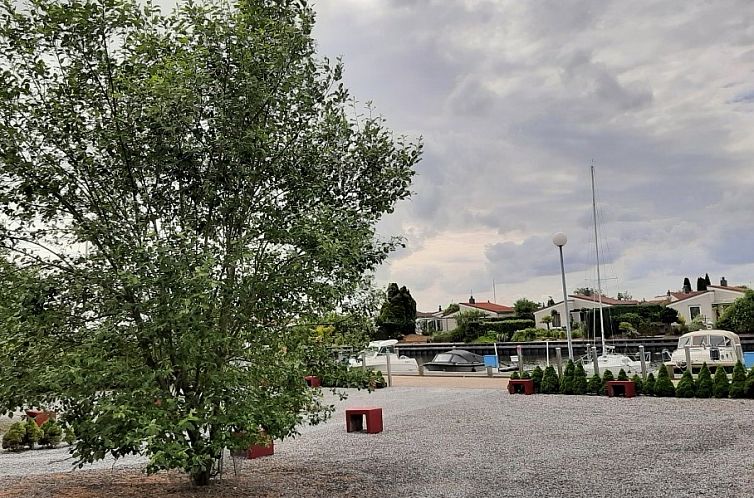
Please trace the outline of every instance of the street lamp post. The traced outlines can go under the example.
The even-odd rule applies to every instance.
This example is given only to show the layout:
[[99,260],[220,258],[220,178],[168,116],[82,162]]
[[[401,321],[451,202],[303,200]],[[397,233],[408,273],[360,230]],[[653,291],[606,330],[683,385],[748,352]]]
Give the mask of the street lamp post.
[[568,299],[565,275],[563,255],[563,247],[567,242],[567,237],[563,232],[554,233],[552,240],[554,244],[559,248],[563,295],[564,299],[566,330],[569,360],[574,360],[571,332],[570,317],[568,306]]

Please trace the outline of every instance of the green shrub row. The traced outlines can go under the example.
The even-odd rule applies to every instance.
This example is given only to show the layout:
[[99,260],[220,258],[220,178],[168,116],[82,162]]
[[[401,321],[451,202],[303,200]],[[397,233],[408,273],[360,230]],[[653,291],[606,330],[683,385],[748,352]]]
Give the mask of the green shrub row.
[[50,420],[45,422],[40,428],[33,419],[29,418],[24,422],[20,421],[12,424],[2,438],[2,448],[12,451],[18,451],[27,448],[34,449],[37,444],[43,447],[50,448],[56,447],[61,441],[63,437],[63,431],[61,426],[57,422]]

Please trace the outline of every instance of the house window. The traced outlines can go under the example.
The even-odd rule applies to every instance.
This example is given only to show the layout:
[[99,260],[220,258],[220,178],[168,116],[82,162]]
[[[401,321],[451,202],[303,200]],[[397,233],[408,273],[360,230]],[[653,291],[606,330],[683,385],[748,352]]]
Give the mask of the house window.
[[552,326],[555,327],[561,327],[561,322],[560,315],[557,311],[553,311],[551,315],[552,315]]
[[700,306],[690,306],[689,309],[691,320],[693,320],[701,314]]

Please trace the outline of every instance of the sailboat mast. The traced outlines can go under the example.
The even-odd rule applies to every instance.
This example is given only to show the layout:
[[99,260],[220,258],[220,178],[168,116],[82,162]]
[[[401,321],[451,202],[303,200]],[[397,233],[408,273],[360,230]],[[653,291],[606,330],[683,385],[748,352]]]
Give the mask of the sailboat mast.
[[596,255],[597,281],[597,286],[600,320],[601,340],[603,356],[607,354],[605,339],[604,321],[603,312],[600,265],[600,256],[598,239],[597,222],[596,199],[595,190],[594,167],[592,163],[591,168],[591,178],[593,209],[594,233]]

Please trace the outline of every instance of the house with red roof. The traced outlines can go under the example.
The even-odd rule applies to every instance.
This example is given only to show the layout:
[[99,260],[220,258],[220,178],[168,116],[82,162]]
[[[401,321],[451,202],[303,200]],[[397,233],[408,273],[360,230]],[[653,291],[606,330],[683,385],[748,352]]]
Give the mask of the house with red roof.
[[713,325],[720,317],[725,309],[737,299],[744,296],[746,288],[735,286],[728,286],[727,281],[723,276],[719,285],[708,285],[706,290],[702,291],[676,292],[667,291],[666,306],[675,310],[689,323],[698,317],[704,323]]
[[[593,309],[600,309],[600,300],[604,309],[616,306],[633,305],[640,304],[636,300],[619,299],[601,295],[601,301],[598,295],[590,295],[574,294],[568,296],[568,310],[571,317],[571,323],[573,327],[585,320],[585,311]],[[565,305],[562,301],[541,309],[534,312],[535,322],[535,326],[539,328],[547,328],[547,324],[541,320],[546,316],[550,316],[552,320],[550,324],[551,327],[565,327]]]

